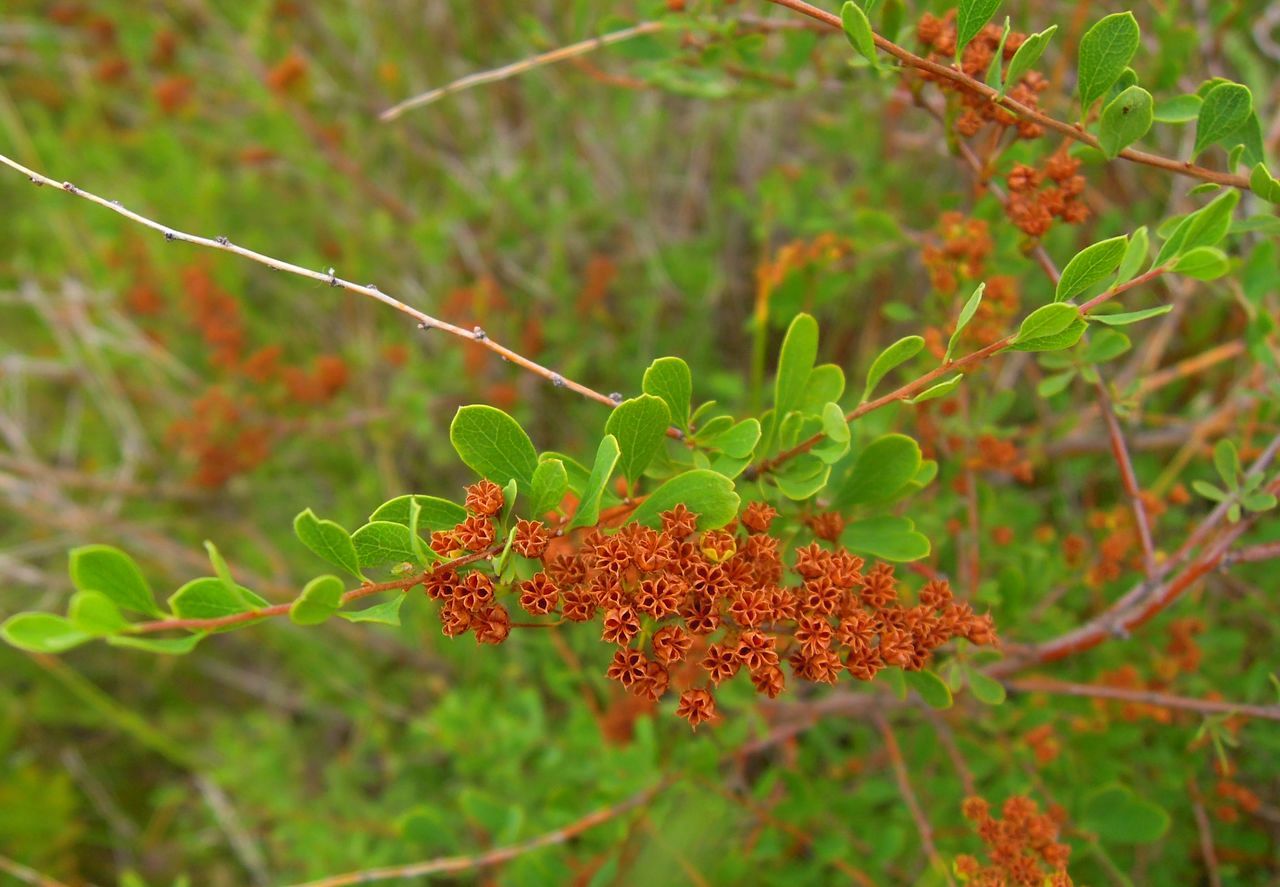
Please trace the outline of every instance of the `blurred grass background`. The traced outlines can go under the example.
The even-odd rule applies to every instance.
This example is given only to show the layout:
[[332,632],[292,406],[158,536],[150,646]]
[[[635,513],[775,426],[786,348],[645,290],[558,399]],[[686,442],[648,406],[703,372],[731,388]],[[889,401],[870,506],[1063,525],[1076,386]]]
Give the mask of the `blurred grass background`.
[[[674,352],[694,366],[697,398],[750,408],[781,330],[798,309],[821,317],[825,355],[854,376],[886,342],[947,317],[952,295],[932,293],[918,248],[943,211],[972,207],[970,187],[938,127],[901,91],[851,70],[845,45],[762,3],[691,3],[688,24],[466,92],[382,124],[377,113],[417,91],[665,13],[666,3],[214,0],[8,0],[0,14],[0,145],[15,159],[176,227],[372,284],[441,318],[471,326],[598,390],[633,394],[650,359]],[[473,880],[506,883],[833,883],[869,871],[873,883],[909,883],[920,874],[918,838],[869,726],[830,723],[770,756],[730,753],[766,727],[745,705],[710,735],[648,718],[606,688],[592,639],[516,636],[497,653],[443,640],[419,612],[402,628],[265,626],[225,637],[184,659],[89,647],[61,661],[0,648],[0,853],[72,882],[266,884],[495,846],[541,833],[679,773],[680,783],[636,815]],[[454,495],[468,479],[447,443],[447,423],[458,404],[487,401],[517,414],[539,446],[571,453],[595,447],[604,410],[439,333],[423,334],[388,308],[223,255],[202,253],[7,174],[0,178],[0,611],[57,607],[68,595],[64,551],[89,540],[122,544],[142,560],[159,588],[208,571],[199,542],[213,538],[247,584],[285,601],[316,565],[291,539],[290,519],[304,506],[352,525],[384,500],[408,491]],[[1172,91],[1221,72],[1250,83],[1260,104],[1275,108],[1276,64],[1252,28],[1268,3],[1168,3],[1138,9],[1149,39],[1143,78]],[[1193,730],[1114,722],[1103,739],[1082,739],[1044,779],[1070,807],[1073,780],[1097,773],[1177,771]],[[1021,733],[1051,718],[1025,706],[980,718],[960,741],[977,782],[998,796],[1040,783]],[[1094,240],[1186,208],[1185,188],[1148,169],[1091,169]],[[965,787],[934,737],[947,725],[918,716],[899,738],[951,852],[973,848],[957,810]],[[1021,530],[1088,510],[1093,453],[1039,490],[993,493],[982,506]],[[1025,31],[1059,22],[1066,46],[1103,3],[1006,3]],[[1153,883],[1189,883],[1194,824],[1181,814],[1162,854],[1137,863]],[[1274,823],[1237,834],[1239,884],[1276,877]],[[1246,612],[1214,628],[1224,675],[1264,643]],[[1039,303],[1049,291],[1009,236],[993,262]],[[1206,348],[1229,321],[1222,301],[1205,306],[1179,354]],[[946,560],[951,499],[919,520]],[[1007,580],[996,619],[1028,613],[1026,581]],[[1095,840],[1077,850],[1104,884],[1117,866]],[[1062,260],[1089,236],[1061,229],[1045,245]],[[1071,417],[1047,417],[1037,448],[1069,432]],[[1261,659],[1231,694],[1266,685]],[[1151,790],[1178,799],[1182,780],[1169,777]],[[1264,621],[1277,618],[1274,599],[1254,603]],[[782,258],[792,242],[811,248],[804,260]],[[760,268],[779,270],[775,286],[762,289]],[[1001,225],[989,201],[975,212]]]

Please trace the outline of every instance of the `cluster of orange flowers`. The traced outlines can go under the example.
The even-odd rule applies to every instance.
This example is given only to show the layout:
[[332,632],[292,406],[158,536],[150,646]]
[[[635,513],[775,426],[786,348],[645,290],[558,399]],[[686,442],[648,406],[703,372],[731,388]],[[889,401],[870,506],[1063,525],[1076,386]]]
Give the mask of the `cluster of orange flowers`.
[[1022,796],[1010,796],[1002,806],[1000,820],[992,816],[989,803],[982,798],[970,797],[963,802],[962,813],[975,827],[987,850],[988,860],[986,866],[974,856],[962,855],[955,859],[955,871],[966,883],[980,887],[1069,887],[1073,883],[1066,869],[1071,848],[1058,842],[1062,813],[1056,808],[1045,814],[1040,813],[1034,801]]
[[[951,81],[925,71],[920,73],[924,79],[936,82],[943,91],[958,93],[964,109],[954,127],[962,136],[973,136],[990,122],[1001,128],[1015,127],[1019,138],[1034,139],[1043,134],[1043,128],[1038,124],[1015,115],[986,98]],[[928,49],[930,59],[944,65],[949,65],[954,57],[956,45],[956,9],[951,9],[941,18],[929,13],[924,14],[917,23],[916,38]],[[961,66],[965,74],[984,82],[987,72],[1000,46],[1003,28],[990,23],[966,46],[961,58]],[[1038,95],[1048,87],[1048,81],[1036,71],[1029,71],[1007,89],[1007,96],[1030,108],[1038,108]],[[1002,64],[1007,64],[1028,36],[1011,30],[1005,41],[1002,53]]]
[[961,281],[973,281],[983,279],[986,261],[994,247],[987,222],[976,218],[968,218],[959,212],[949,211],[940,216],[936,230],[940,243],[929,241],[922,250],[922,259],[934,290],[947,296],[955,292]]
[[[442,602],[440,617],[444,634],[454,637],[471,630],[479,643],[501,644],[513,628],[509,608],[498,597],[509,593],[530,616],[558,615],[563,622],[598,621],[603,642],[617,647],[606,675],[642,699],[659,700],[674,679],[684,686],[676,712],[695,726],[716,716],[714,688],[745,670],[757,692],[773,698],[784,690],[783,657],[796,679],[833,684],[845,670],[860,680],[871,680],[881,668],[923,669],[935,649],[956,636],[982,646],[998,642],[990,615],[976,615],[968,603],[955,601],[946,581],[929,581],[913,606],[901,600],[893,565],[882,563],[869,568],[862,558],[816,541],[794,550],[794,564],[785,565],[778,538],[768,533],[776,512],[758,501],[747,506],[734,527],[699,533],[696,516],[681,504],[661,514],[661,530],[631,523],[611,532],[595,527],[575,542],[557,537],[541,521],[521,520],[516,524],[513,548],[520,555],[541,561],[541,569],[530,578],[506,588],[478,565],[434,570],[423,583],[427,595]],[[486,480],[467,488],[468,517],[454,528],[432,534],[431,549],[449,559],[490,550],[499,538],[495,520],[503,505],[502,489]]]
[[1081,224],[1089,218],[1090,210],[1081,198],[1086,184],[1084,177],[1078,174],[1079,160],[1067,155],[1064,149],[1050,155],[1039,168],[1023,164],[1015,164],[1006,179],[1011,194],[1005,208],[1006,215],[1018,228],[1031,237],[1039,238],[1044,236],[1052,226],[1055,218],[1069,224]]

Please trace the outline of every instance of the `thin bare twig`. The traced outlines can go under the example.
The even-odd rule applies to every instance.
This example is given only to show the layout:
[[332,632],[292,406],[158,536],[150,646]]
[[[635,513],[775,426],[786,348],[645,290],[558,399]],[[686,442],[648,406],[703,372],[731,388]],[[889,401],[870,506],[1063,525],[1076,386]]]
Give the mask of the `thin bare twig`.
[[[875,33],[875,46],[908,66],[953,82],[964,89],[981,96],[1017,115],[1091,147],[1100,148],[1099,140],[1079,125],[1069,124],[1019,102],[954,67],[921,57]],[[1174,173],[1247,191],[1251,190],[1248,178],[1242,175],[1221,172],[1198,166],[1188,161],[1180,161],[1126,147],[1118,156],[1127,160],[1163,169]],[[773,3],[800,13],[836,29],[843,29],[840,17],[801,0],[768,0]]]
[[613,407],[617,400],[562,375],[492,340],[478,327],[468,330],[429,315],[382,292],[373,284],[361,285],[338,277],[331,268],[328,272],[314,271],[235,244],[224,236],[208,238],[179,231],[126,208],[117,201],[109,200],[77,187],[69,182],[60,182],[33,170],[0,153],[0,163],[25,175],[36,186],[48,185],[106,208],[131,220],[161,233],[169,241],[181,241],[208,248],[232,253],[270,268],[324,283],[379,301],[415,319],[423,330],[438,329],[465,340],[476,342],[510,362],[547,380],[557,387],[565,387],[592,400]]
[[1280,705],[1259,705],[1184,697],[1156,691],[1140,690],[1091,684],[1067,682],[1038,677],[1005,681],[1006,688],[1016,692],[1064,695],[1111,700],[1148,705],[1160,708],[1193,712],[1206,715],[1221,714],[1275,721],[1280,721]]
[[891,761],[900,792],[914,820],[924,848],[932,866],[946,877],[947,883],[955,887],[949,868],[942,860],[933,841],[933,829],[922,809],[911,785],[905,762],[893,731],[886,719],[878,713],[874,719],[877,727],[883,739]]
[[431,104],[445,97],[473,87],[510,78],[539,67],[578,57],[610,45],[662,30],[664,26],[663,22],[649,21],[561,47],[491,70],[473,73],[398,103],[382,112],[378,118],[386,123],[396,119],[409,110]]
[[1148,518],[1127,446],[1106,385],[1099,379],[1095,386],[1098,396],[1098,403],[1106,425],[1113,456],[1119,468],[1125,491],[1129,498],[1135,524],[1143,551],[1144,574],[1148,579],[1153,576],[1156,569],[1155,550]]
[[65,883],[44,874],[0,854],[0,870],[10,875],[25,884],[41,887],[68,887]]
[[1188,781],[1189,790],[1200,843],[1200,847],[1210,887],[1221,887],[1222,883],[1210,823],[1206,813],[1201,792],[1194,778]]

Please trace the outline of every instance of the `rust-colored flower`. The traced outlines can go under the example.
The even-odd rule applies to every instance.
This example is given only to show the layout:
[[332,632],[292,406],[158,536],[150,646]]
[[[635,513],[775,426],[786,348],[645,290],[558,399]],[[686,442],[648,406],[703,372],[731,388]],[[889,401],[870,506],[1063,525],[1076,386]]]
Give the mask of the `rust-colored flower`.
[[529,579],[521,582],[519,586],[521,593],[519,601],[522,608],[532,615],[545,615],[554,611],[559,601],[559,589],[551,579],[543,572],[539,572]]
[[712,682],[718,684],[732,677],[738,670],[741,664],[736,647],[729,644],[710,644],[701,663],[702,667],[706,670]]
[[500,512],[504,504],[504,496],[502,488],[498,485],[486,479],[466,487],[465,509],[473,515],[492,516]]
[[633,683],[646,679],[648,672],[648,663],[642,652],[632,649],[625,648],[617,650],[605,675],[611,680],[616,680],[625,687],[631,687]]
[[473,552],[481,551],[494,543],[496,536],[496,532],[492,519],[486,516],[472,515],[454,528],[453,533],[461,547],[465,550]]
[[438,569],[427,575],[423,582],[424,592],[431,598],[435,600],[447,599],[453,595],[459,583],[457,573],[451,569]]
[[741,516],[742,525],[752,534],[762,534],[767,533],[777,513],[775,509],[765,503],[759,501],[750,503]]
[[616,607],[605,612],[601,637],[605,642],[621,645],[627,644],[640,631],[640,625],[636,612],[629,606]]
[[507,611],[502,605],[494,604],[478,610],[474,615],[472,625],[478,643],[495,645],[500,644],[508,638],[511,628],[511,621]]
[[671,665],[682,661],[690,649],[693,641],[683,628],[676,625],[667,625],[657,631],[652,637],[651,644],[654,655],[659,662],[667,665]]
[[540,521],[523,519],[517,521],[512,546],[516,553],[528,558],[541,558],[550,542],[551,534],[547,526]]
[[697,527],[697,515],[690,511],[682,504],[677,504],[673,509],[663,512],[659,516],[664,530],[673,540],[682,541],[687,537],[695,532]]
[[471,571],[463,577],[455,592],[455,598],[461,606],[469,611],[473,611],[492,601],[494,588],[491,577],[478,571]]
[[700,724],[716,717],[715,699],[707,689],[690,689],[682,693],[676,711],[677,716],[686,719],[695,730]]

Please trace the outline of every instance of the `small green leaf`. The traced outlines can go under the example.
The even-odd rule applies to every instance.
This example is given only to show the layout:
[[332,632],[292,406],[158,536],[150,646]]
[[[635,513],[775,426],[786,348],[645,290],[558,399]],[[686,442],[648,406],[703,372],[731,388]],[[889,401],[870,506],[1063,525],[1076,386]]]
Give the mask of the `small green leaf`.
[[1216,245],[1225,237],[1229,229],[1232,216],[1240,198],[1239,191],[1231,188],[1200,209],[1182,218],[1161,248],[1154,263],[1156,267],[1164,266],[1168,260],[1198,247]]
[[1005,701],[1007,693],[1003,684],[982,672],[975,669],[967,669],[966,674],[969,688],[975,698],[980,702],[987,705],[1000,705]]
[[501,410],[485,405],[468,405],[458,410],[450,426],[450,439],[461,460],[476,473],[502,486],[514,478],[524,487],[530,486],[538,460],[537,453],[529,437],[516,420]]
[[1130,324],[1168,313],[1173,309],[1173,305],[1164,305],[1132,312],[1103,315],[1097,314],[1090,315],[1093,321],[1110,326],[1121,326]]
[[1217,279],[1227,274],[1230,269],[1230,263],[1226,254],[1217,247],[1202,246],[1187,251],[1177,258],[1172,267],[1173,271],[1181,275],[1204,281]]
[[936,673],[926,670],[921,671],[905,671],[905,678],[908,685],[917,692],[923,701],[932,708],[942,710],[950,708],[953,703],[952,693],[949,687]]
[[582,526],[594,526],[598,521],[601,499],[609,480],[620,457],[620,452],[616,438],[608,433],[599,444],[592,470],[585,487],[577,509],[567,528],[571,529]]
[[881,436],[872,442],[859,453],[847,479],[840,490],[836,501],[844,507],[890,501],[914,478],[922,463],[922,454],[918,443],[909,436],[894,433]]
[[1127,237],[1122,235],[1093,244],[1076,254],[1063,270],[1056,288],[1055,302],[1063,302],[1071,299],[1104,279],[1118,268],[1126,253]]
[[1221,503],[1227,501],[1230,497],[1229,493],[1209,483],[1202,480],[1193,480],[1191,483],[1192,488],[1200,495],[1212,501]]
[[1169,815],[1164,809],[1152,802],[1138,796],[1128,788],[1117,784],[1112,784],[1095,790],[1086,798],[1079,826],[1104,838],[1108,842],[1120,844],[1147,844],[1158,840],[1166,834],[1171,822]]
[[831,471],[831,466],[817,454],[809,452],[792,459],[771,473],[779,489],[785,496],[794,501],[803,501],[809,499],[826,487]]
[[1239,477],[1241,473],[1241,466],[1237,450],[1233,442],[1226,439],[1218,440],[1213,451],[1214,464],[1220,478],[1229,490],[1236,490],[1239,485]]
[[698,527],[704,530],[722,527],[736,517],[740,500],[731,479],[708,469],[695,469],[669,479],[643,500],[629,520],[648,526],[658,526],[660,513],[683,503],[688,510],[698,515]]
[[907,562],[927,557],[930,552],[930,544],[927,537],[915,530],[913,522],[908,518],[892,516],[882,516],[848,523],[840,538],[841,545],[853,552],[895,562]]
[[1269,510],[1277,506],[1277,497],[1268,491],[1256,491],[1247,494],[1242,497],[1241,502],[1245,509],[1254,512],[1260,512]]
[[1197,117],[1197,128],[1193,156],[1197,156],[1208,147],[1230,136],[1243,126],[1252,112],[1252,95],[1247,87],[1237,83],[1223,82],[1215,86],[1205,95]]
[[839,404],[832,402],[825,404],[822,414],[822,426],[823,440],[810,451],[827,464],[833,464],[848,452],[851,435],[849,424]]
[[925,342],[921,336],[912,335],[903,338],[889,346],[876,357],[869,370],[861,401],[866,403],[871,393],[883,378],[891,371],[915,356],[923,349]]
[[317,518],[313,511],[309,508],[302,512],[295,518],[294,525],[295,534],[311,551],[330,563],[346,570],[358,578],[364,578],[360,571],[359,560],[350,536],[343,527],[331,520]]
[[962,308],[944,356],[943,363],[949,362],[954,349],[965,329],[975,315],[982,300],[986,285],[984,281],[978,285]]
[[1002,76],[1004,64],[1004,52],[1008,37],[1011,31],[1010,18],[1006,15],[1001,36],[996,49],[991,58],[984,82],[989,86],[1003,94],[1003,87]]
[[264,600],[246,588],[239,587],[235,590],[229,589],[218,577],[202,577],[187,582],[168,598],[168,604],[175,616],[184,619],[214,619],[250,611],[267,605]]
[[1131,234],[1123,257],[1120,263],[1115,284],[1119,285],[1127,282],[1135,276],[1148,259],[1149,245],[1149,236],[1147,227],[1143,226],[1137,229]]
[[410,501],[416,502],[419,508],[419,528],[432,532],[450,529],[466,519],[467,514],[463,506],[448,500],[428,495],[413,494],[400,496],[386,502],[370,515],[369,522],[390,521],[408,526],[410,522]]
[[1085,33],[1080,42],[1078,53],[1078,78],[1077,87],[1081,102],[1082,119],[1095,101],[1106,93],[1121,76],[1136,52],[1140,41],[1140,30],[1136,19],[1130,11],[1105,16]]
[[610,413],[605,428],[606,433],[614,436],[620,452],[618,466],[624,476],[633,486],[661,449],[671,422],[670,411],[664,400],[656,396],[645,394],[621,403]]
[[818,344],[818,323],[811,315],[801,313],[794,318],[782,343],[775,386],[775,413],[779,422],[786,418],[787,414],[795,410],[803,399],[806,385],[814,368]]
[[815,366],[805,386],[805,393],[797,409],[808,415],[818,415],[826,403],[839,400],[844,391],[845,381],[843,370],[837,365],[829,363]]
[[1043,31],[1028,36],[1015,53],[1006,71],[1004,84],[1006,88],[1017,84],[1020,79],[1033,68],[1039,60],[1057,29],[1057,25],[1053,25]]
[[761,435],[761,426],[756,418],[748,418],[734,424],[705,442],[706,446],[735,459],[749,458],[753,453]]
[[568,475],[563,461],[554,457],[540,461],[534,472],[530,491],[531,513],[534,517],[539,517],[559,508],[568,488]]
[[957,28],[955,61],[960,62],[965,48],[984,27],[994,14],[1000,4],[1000,0],[960,0],[957,8],[956,27]]
[[42,653],[59,653],[91,640],[92,636],[78,628],[68,619],[54,614],[35,612],[15,614],[0,625],[0,637],[12,646],[28,651]]
[[1153,111],[1154,121],[1169,124],[1183,124],[1196,119],[1202,104],[1202,98],[1195,94],[1185,94],[1157,102]]
[[75,628],[87,634],[100,637],[116,634],[128,627],[128,623],[115,603],[104,593],[96,591],[80,591],[72,597],[69,607],[69,619]]
[[1017,341],[1023,342],[1057,335],[1070,326],[1079,316],[1079,310],[1076,306],[1062,302],[1055,302],[1038,308],[1025,318],[1020,327],[1017,336]]
[[1150,130],[1153,120],[1153,100],[1151,94],[1141,87],[1135,85],[1127,88],[1104,107],[1100,120],[1099,143],[1104,155],[1109,159],[1114,159],[1122,150],[1143,137]]
[[204,546],[217,577],[230,589],[235,591],[238,587],[225,560],[213,542],[205,539]]
[[876,54],[873,32],[866,13],[851,0],[843,5],[841,12],[841,19],[844,32],[848,40],[855,50],[874,66],[878,65]]
[[692,382],[690,370],[685,361],[676,357],[664,357],[653,361],[644,374],[642,385],[643,392],[661,398],[668,406],[674,425],[683,430],[687,430],[690,424],[690,405],[692,397]]
[[1084,351],[1081,359],[1088,363],[1097,364],[1108,362],[1125,353],[1131,348],[1131,342],[1128,336],[1113,329],[1104,329],[1097,332],[1093,337]]
[[373,568],[394,565],[408,561],[419,562],[419,555],[412,544],[412,535],[409,527],[399,523],[388,521],[373,521],[357,529],[351,538],[361,568]]
[[1020,339],[1010,346],[1008,350],[1027,352],[1046,352],[1063,350],[1074,346],[1083,335],[1087,327],[1087,323],[1083,317],[1077,317],[1064,329],[1052,335],[1033,338]]
[[963,374],[956,374],[955,376],[929,387],[919,394],[904,401],[910,404],[916,404],[940,398],[947,395],[957,387],[963,379]]
[[1064,391],[1074,379],[1076,375],[1075,369],[1046,377],[1037,384],[1037,394],[1043,398],[1050,398]]
[[136,562],[120,549],[106,545],[89,545],[72,549],[69,555],[69,571],[74,586],[80,591],[99,591],[106,595],[121,609],[152,616],[161,616],[162,612],[157,605],[152,591]]
[[107,643],[112,646],[141,650],[146,652],[167,655],[184,655],[191,652],[201,640],[208,636],[208,632],[196,632],[185,636],[160,638],[125,635],[117,635],[106,638]]
[[397,626],[401,624],[400,615],[400,610],[407,595],[403,592],[397,594],[389,600],[361,610],[351,611],[341,611],[337,613],[339,617],[354,623],[370,622]]
[[289,617],[295,624],[307,626],[320,624],[326,621],[340,610],[345,587],[338,577],[331,575],[323,575],[313,579],[307,583],[301,594],[292,604],[289,611]]
[[1264,163],[1260,162],[1253,166],[1250,177],[1250,188],[1258,197],[1269,202],[1280,204],[1280,181],[1273,177]]

